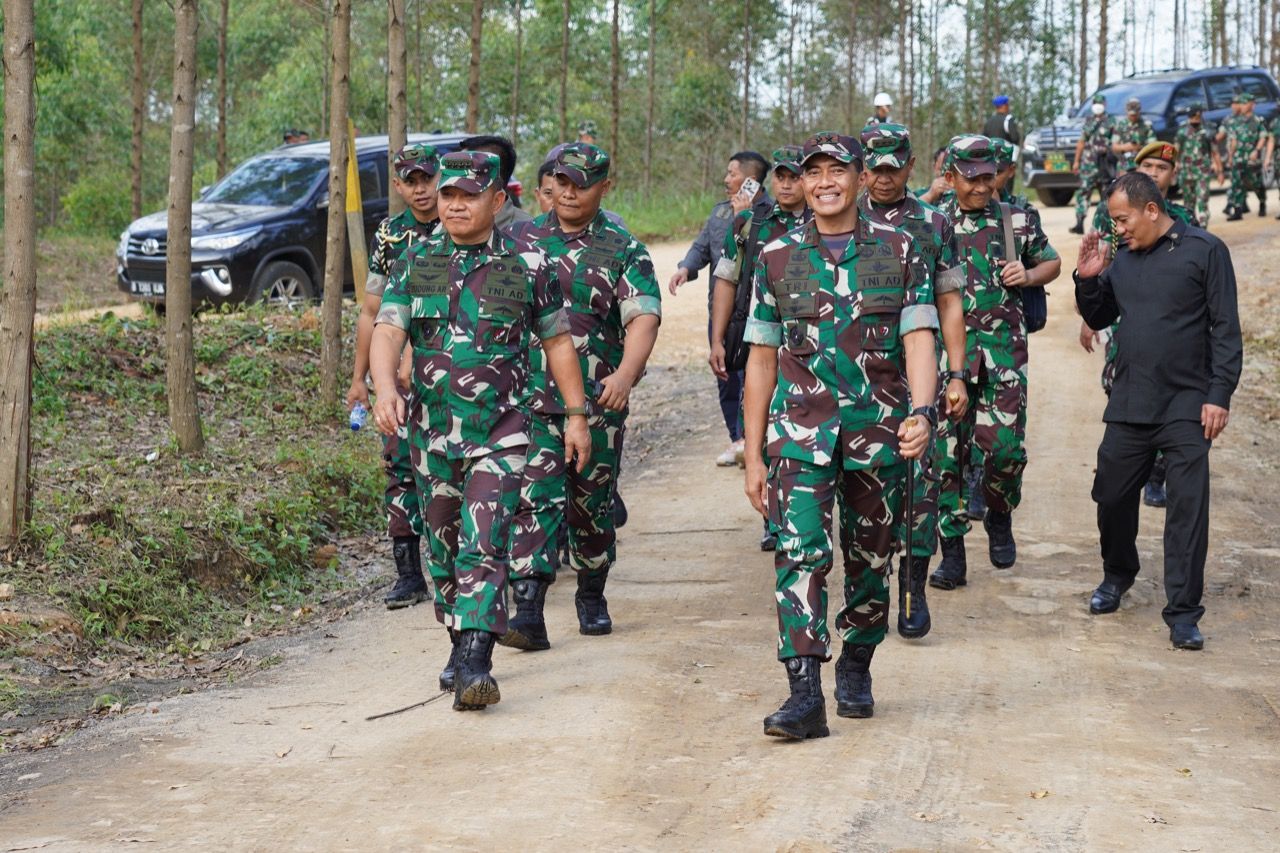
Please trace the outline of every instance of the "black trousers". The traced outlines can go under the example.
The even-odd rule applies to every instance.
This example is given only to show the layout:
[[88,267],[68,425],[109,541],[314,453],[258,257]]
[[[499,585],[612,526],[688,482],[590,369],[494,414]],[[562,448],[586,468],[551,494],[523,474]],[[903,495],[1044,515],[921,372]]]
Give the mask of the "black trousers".
[[1164,532],[1164,580],[1167,602],[1162,614],[1167,625],[1197,623],[1205,612],[1201,602],[1208,535],[1210,493],[1208,455],[1211,444],[1204,436],[1202,424],[1194,421],[1179,421],[1158,425],[1108,423],[1099,450],[1092,496],[1096,503],[1105,578],[1123,588],[1131,585],[1140,568],[1136,544],[1141,491],[1149,476],[1158,450],[1166,459],[1168,496]]

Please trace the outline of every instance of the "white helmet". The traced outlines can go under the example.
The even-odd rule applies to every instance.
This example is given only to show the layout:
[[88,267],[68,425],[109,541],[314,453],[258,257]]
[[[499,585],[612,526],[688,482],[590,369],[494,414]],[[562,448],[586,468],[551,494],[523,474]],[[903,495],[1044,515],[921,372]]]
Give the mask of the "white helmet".
[[890,95],[885,92],[881,92],[874,95],[873,106],[878,107],[892,107],[892,101]]

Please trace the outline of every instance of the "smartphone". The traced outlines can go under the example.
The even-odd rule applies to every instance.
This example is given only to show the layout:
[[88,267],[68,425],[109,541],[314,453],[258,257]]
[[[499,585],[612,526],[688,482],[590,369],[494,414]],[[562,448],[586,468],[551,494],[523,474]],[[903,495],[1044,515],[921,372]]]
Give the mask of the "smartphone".
[[760,189],[761,185],[759,181],[753,177],[747,177],[744,181],[738,193],[748,199],[753,198]]

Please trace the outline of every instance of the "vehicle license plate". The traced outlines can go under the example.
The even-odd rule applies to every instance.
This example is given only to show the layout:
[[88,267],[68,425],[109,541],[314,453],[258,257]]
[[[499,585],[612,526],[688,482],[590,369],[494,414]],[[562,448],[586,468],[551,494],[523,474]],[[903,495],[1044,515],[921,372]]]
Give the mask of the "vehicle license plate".
[[155,281],[133,280],[131,283],[131,289],[134,294],[141,295],[163,295],[165,291],[165,283],[162,281]]
[[1060,157],[1051,157],[1046,159],[1046,171],[1057,173],[1064,172],[1071,172],[1070,165],[1064,158]]

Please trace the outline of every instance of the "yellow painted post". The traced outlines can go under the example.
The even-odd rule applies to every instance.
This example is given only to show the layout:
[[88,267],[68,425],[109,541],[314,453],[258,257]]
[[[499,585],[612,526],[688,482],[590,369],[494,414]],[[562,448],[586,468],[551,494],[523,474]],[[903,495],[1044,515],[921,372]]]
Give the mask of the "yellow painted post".
[[363,210],[353,123],[349,118],[347,124],[347,174],[346,213],[349,249],[355,289],[355,298],[357,305],[363,305],[368,267],[367,245],[363,221]]

